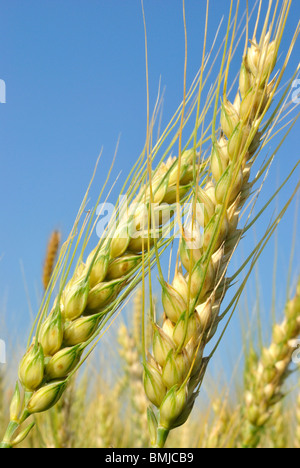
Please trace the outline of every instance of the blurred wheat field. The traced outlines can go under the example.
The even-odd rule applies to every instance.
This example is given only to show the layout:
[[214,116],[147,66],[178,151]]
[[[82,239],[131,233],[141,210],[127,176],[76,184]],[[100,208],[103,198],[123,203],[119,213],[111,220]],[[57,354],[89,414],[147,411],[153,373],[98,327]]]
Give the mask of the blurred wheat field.
[[[289,65],[300,30],[300,20],[287,43],[283,42],[292,0],[270,0],[267,5],[258,0],[253,5],[237,0],[228,2],[224,24],[214,25],[216,36],[212,44],[207,44],[211,2],[203,4],[203,50],[199,57],[199,70],[191,83],[187,83],[188,29],[186,22],[186,2],[182,0],[184,56],[182,101],[163,131],[161,124],[163,106],[160,89],[150,116],[147,19],[142,0],[141,7],[145,37],[147,128],[144,148],[126,177],[120,195],[127,194],[116,210],[118,225],[112,216],[99,235],[103,197],[107,203],[116,182],[110,180],[114,164],[118,164],[118,145],[105,181],[91,207],[89,197],[101,163],[101,154],[69,235],[65,238],[58,229],[54,230],[46,246],[38,302],[27,332],[6,344],[10,354],[9,366],[0,364],[0,421],[2,448],[300,448],[300,389],[299,385],[300,285],[298,230],[298,202],[300,182],[294,180],[300,161],[286,160],[287,171],[276,185],[272,180],[269,192],[264,191],[273,164],[281,155],[299,116],[298,101],[292,92],[299,75],[299,66],[290,72]],[[283,234],[280,230],[292,205],[295,209],[293,227]],[[285,243],[285,259],[279,258]]]
[[[136,336],[136,328],[140,326],[141,311],[140,292],[138,289],[127,314],[126,324],[120,319],[118,335],[110,334],[104,346],[113,348],[106,350],[107,355],[112,357],[112,369],[109,373],[101,363],[101,357],[86,366],[81,375],[73,380],[67,391],[56,406],[46,413],[35,416],[36,428],[19,447],[26,448],[131,448],[150,447],[146,411],[148,403],[143,391],[141,358],[139,350],[139,334]],[[240,448],[246,426],[243,414],[244,400],[242,368],[238,373],[217,382],[208,374],[209,401],[204,395],[200,400],[193,414],[186,424],[171,433],[166,447],[187,448]],[[271,419],[264,428],[259,448],[299,448],[299,389],[297,382],[299,372],[294,376],[290,376],[283,389],[285,396],[284,400],[275,405]],[[4,382],[2,373],[1,378],[1,395],[0,402],[1,428],[5,427],[9,419],[8,410],[10,398],[13,393],[13,386]],[[242,361],[247,361],[247,352]],[[246,365],[244,371],[245,375],[248,371]],[[217,372],[222,373],[217,365]],[[98,371],[103,367],[103,374]]]

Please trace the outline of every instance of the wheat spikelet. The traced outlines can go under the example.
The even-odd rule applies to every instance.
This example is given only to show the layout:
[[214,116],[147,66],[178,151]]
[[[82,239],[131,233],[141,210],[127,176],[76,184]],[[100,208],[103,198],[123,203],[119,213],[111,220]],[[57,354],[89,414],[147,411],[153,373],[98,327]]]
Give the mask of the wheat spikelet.
[[243,447],[256,448],[260,441],[262,431],[273,414],[273,406],[283,398],[282,389],[285,380],[289,374],[289,368],[295,348],[294,340],[300,333],[300,283],[298,283],[297,291],[295,297],[288,302],[285,309],[285,320],[280,324],[275,324],[273,331],[272,342],[269,348],[263,348],[261,357],[258,361],[257,365],[252,367],[246,383],[246,387],[244,401],[245,402],[244,415],[246,422],[243,437]]
[[59,248],[61,239],[61,235],[59,231],[55,230],[51,235],[48,243],[46,255],[44,263],[43,272],[42,278],[43,282],[44,289],[47,290],[54,268]]
[[42,447],[43,448],[73,448],[75,444],[75,434],[73,425],[74,415],[74,405],[76,396],[75,393],[75,382],[72,381],[56,406],[51,409],[48,413],[35,415],[35,421],[37,429],[36,434],[31,433],[28,438],[27,443],[34,448]]

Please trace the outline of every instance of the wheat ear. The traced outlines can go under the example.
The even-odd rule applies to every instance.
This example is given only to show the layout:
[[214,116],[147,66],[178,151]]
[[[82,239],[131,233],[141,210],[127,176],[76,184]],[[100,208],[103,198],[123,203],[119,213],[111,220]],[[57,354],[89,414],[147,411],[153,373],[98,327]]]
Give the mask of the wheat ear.
[[282,391],[282,387],[289,373],[289,368],[295,348],[294,340],[300,333],[300,282],[298,282],[297,291],[295,297],[288,302],[285,309],[285,320],[280,324],[275,324],[273,329],[272,342],[269,348],[263,348],[261,358],[257,361],[257,365],[252,366],[248,369],[249,373],[246,384],[244,400],[244,412],[245,424],[243,436],[243,446],[247,448],[256,448],[259,444],[262,432],[265,426],[270,419],[273,413],[273,406],[283,398]]
[[48,288],[55,265],[60,244],[61,238],[61,233],[55,229],[51,235],[48,242],[46,255],[44,263],[42,280],[43,280],[44,291]]
[[[99,244],[88,256],[86,263],[80,262],[72,278],[60,292],[54,302],[53,308],[47,318],[39,321],[36,336],[21,362],[19,368],[19,379],[25,391],[25,401],[21,402],[19,388],[16,392],[14,400],[14,411],[10,414],[12,418],[3,441],[2,447],[8,447],[15,444],[13,437],[20,424],[26,420],[29,415],[45,411],[57,403],[65,389],[72,371],[79,365],[84,350],[96,335],[99,325],[124,287],[128,285],[133,274],[137,272],[155,237],[162,237],[165,220],[162,211],[176,203],[176,184],[179,176],[181,200],[190,189],[195,161],[194,150],[188,150],[181,155],[180,166],[178,158],[170,156],[166,162],[161,162],[152,175],[151,182],[144,184],[130,205],[123,208],[118,228],[112,235],[100,240]],[[150,219],[156,228],[151,239],[148,235],[148,230],[144,229],[149,224],[149,212]],[[156,205],[153,210],[149,208],[152,202]],[[25,428],[24,437],[28,434]],[[44,318],[47,311],[43,311]]]
[[[212,176],[203,189],[199,187],[197,201],[202,203],[204,208],[192,224],[191,228],[183,233],[180,248],[180,260],[187,273],[177,270],[172,284],[163,283],[162,300],[164,311],[163,326],[155,325],[152,353],[145,364],[144,383],[145,391],[149,399],[159,410],[158,418],[150,410],[149,424],[151,433],[156,432],[154,446],[163,447],[170,430],[184,423],[187,419],[191,411],[205,372],[208,360],[203,357],[204,347],[216,332],[220,320],[219,313],[221,303],[229,283],[224,277],[228,263],[242,233],[237,229],[241,207],[249,195],[251,185],[248,181],[252,164],[262,136],[259,130],[260,122],[271,104],[274,80],[268,82],[276,62],[277,50],[277,41],[270,41],[270,33],[264,33],[258,44],[254,37],[243,59],[239,80],[239,90],[233,104],[224,96],[221,108],[221,136],[217,139],[213,130],[210,163]],[[200,224],[205,230],[201,238],[196,228]]]

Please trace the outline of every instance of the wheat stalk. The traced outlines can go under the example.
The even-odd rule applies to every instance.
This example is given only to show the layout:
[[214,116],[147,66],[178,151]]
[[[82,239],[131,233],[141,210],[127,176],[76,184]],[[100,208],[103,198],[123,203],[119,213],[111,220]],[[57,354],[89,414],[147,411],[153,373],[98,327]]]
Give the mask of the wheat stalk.
[[243,446],[249,448],[254,448],[258,446],[264,427],[270,419],[273,413],[273,406],[283,398],[282,387],[286,379],[289,374],[288,370],[295,350],[294,340],[300,333],[300,283],[298,283],[297,291],[295,297],[288,302],[285,309],[285,320],[280,324],[275,324],[273,329],[272,342],[269,348],[263,348],[261,358],[256,360],[258,364],[251,366],[246,383],[245,395],[244,399],[245,405],[244,412],[245,424],[243,436]]
[[[187,273],[182,273],[182,268],[177,269],[172,284],[165,283],[161,276],[164,314],[162,327],[154,322],[153,355],[149,354],[145,363],[144,382],[145,391],[150,401],[158,410],[158,416],[149,408],[148,416],[152,444],[156,447],[163,447],[170,431],[186,422],[192,409],[209,360],[203,357],[204,348],[214,335],[221,319],[220,308],[224,296],[229,284],[225,276],[229,261],[242,234],[238,227],[241,208],[247,199],[252,185],[249,181],[251,167],[256,158],[256,152],[264,135],[259,129],[263,118],[270,106],[275,90],[278,86],[279,80],[269,80],[275,65],[282,31],[280,25],[274,40],[271,40],[271,31],[267,32],[266,20],[259,43],[254,36],[243,58],[239,79],[239,90],[233,103],[230,103],[226,95],[226,83],[221,108],[221,135],[217,139],[213,123],[212,150],[210,161],[210,168],[212,175],[204,187],[197,190],[195,200],[201,202],[204,208],[198,217],[194,209],[190,230],[183,230],[180,248],[180,260]],[[204,228],[203,237],[199,236],[198,225]],[[281,22],[286,13],[283,8]],[[224,80],[227,82],[228,66]]]

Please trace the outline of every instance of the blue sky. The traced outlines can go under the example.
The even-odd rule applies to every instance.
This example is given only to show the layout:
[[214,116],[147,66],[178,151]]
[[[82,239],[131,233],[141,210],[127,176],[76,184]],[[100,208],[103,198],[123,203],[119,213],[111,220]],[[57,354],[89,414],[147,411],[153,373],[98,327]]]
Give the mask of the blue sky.
[[[8,331],[2,332],[9,335],[27,326],[29,315],[21,264],[23,265],[30,298],[35,311],[41,289],[41,271],[48,235],[57,227],[66,237],[71,227],[93,170],[98,154],[103,146],[103,154],[92,192],[94,199],[102,184],[113,156],[118,137],[121,135],[116,167],[113,172],[113,180],[122,169],[121,184],[143,148],[146,132],[146,100],[144,34],[141,4],[139,0],[26,0],[0,1],[0,78],[6,82],[6,104],[0,104],[0,149],[1,153],[0,186],[1,193],[0,202],[1,223],[0,236],[0,310],[4,313]],[[147,27],[149,62],[150,105],[154,103],[160,78],[165,91],[162,123],[166,124],[182,99],[184,51],[184,40],[182,18],[182,2],[178,0],[144,0]],[[188,40],[188,57],[187,80],[189,85],[201,63],[205,2],[197,0],[186,0],[186,13]],[[267,197],[287,175],[299,158],[298,144],[300,127],[298,122],[276,159],[264,189]],[[296,204],[291,205],[279,234],[279,260],[283,278],[287,271]],[[220,0],[210,0],[208,45],[212,43],[221,17],[228,14],[227,2]],[[261,263],[261,289],[266,299],[266,309],[269,303],[274,246],[266,250]],[[299,2],[294,0],[282,44],[283,54],[296,26],[300,11]],[[278,199],[279,208],[286,201],[299,177],[299,169]],[[286,76],[286,80],[298,64],[299,46],[293,55]],[[234,74],[238,71],[239,58],[232,63]],[[279,279],[279,292],[283,298],[285,287]],[[299,261],[299,246],[295,253],[295,266]],[[245,244],[254,242],[252,234]],[[263,229],[257,226],[258,236]],[[120,185],[116,185],[115,197]]]

